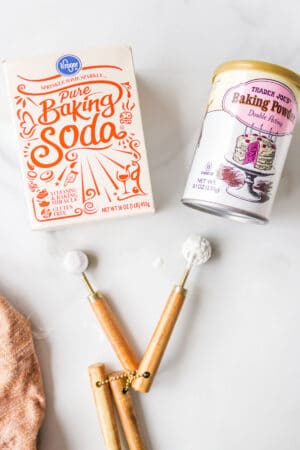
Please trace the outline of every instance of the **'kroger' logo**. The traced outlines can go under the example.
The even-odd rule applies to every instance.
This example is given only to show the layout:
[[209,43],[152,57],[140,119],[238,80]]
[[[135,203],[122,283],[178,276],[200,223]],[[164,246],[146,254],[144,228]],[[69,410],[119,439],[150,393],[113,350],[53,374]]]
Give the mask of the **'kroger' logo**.
[[77,74],[80,70],[82,66],[81,60],[76,56],[74,55],[63,55],[58,59],[56,64],[56,68],[59,73],[63,75],[73,75]]

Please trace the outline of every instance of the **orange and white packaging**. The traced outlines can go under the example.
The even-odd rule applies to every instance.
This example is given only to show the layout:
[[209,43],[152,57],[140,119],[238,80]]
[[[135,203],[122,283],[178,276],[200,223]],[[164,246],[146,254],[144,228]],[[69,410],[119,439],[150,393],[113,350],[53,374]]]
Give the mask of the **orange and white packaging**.
[[58,54],[41,58],[4,63],[18,138],[26,194],[33,229],[45,229],[73,223],[153,212],[154,206],[137,90],[131,51],[129,47],[118,47],[75,52],[74,54]]

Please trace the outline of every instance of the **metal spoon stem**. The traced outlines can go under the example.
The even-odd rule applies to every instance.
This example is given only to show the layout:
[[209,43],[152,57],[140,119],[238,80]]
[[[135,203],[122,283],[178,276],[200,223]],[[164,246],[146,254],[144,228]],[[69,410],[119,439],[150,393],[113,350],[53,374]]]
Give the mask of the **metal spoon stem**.
[[90,293],[91,294],[95,294],[95,291],[87,277],[85,273],[86,272],[82,272],[82,277],[84,282],[88,289]]

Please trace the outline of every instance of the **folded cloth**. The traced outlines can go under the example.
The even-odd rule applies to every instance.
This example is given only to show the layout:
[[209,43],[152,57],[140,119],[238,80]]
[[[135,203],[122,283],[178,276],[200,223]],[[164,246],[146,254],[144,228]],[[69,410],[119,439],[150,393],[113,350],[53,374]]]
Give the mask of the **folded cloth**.
[[34,348],[30,324],[28,320],[13,307],[5,298],[0,296],[0,450],[35,450],[37,435],[44,417],[45,409],[45,399],[39,363]]

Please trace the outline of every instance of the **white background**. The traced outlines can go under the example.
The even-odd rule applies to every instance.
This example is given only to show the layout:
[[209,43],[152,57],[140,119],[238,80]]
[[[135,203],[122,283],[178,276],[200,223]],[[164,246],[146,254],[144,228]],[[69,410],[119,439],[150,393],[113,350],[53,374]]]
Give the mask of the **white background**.
[[[1,240],[0,290],[25,314],[31,317],[43,373],[48,407],[39,445],[39,450],[97,450],[103,447],[87,376],[87,366],[102,360],[113,370],[119,367],[85,299],[86,292],[81,280],[64,272],[60,263],[63,253],[72,248],[81,248],[93,255],[96,262],[88,272],[96,286],[108,295],[141,355],[146,345],[172,286],[181,276],[183,265],[180,249],[182,242],[190,232],[199,232],[211,239],[215,253],[210,263],[192,274],[185,306],[152,391],[136,399],[149,450],[296,450],[300,448],[299,273],[300,127],[295,133],[274,207],[271,223],[265,226],[239,224],[204,214],[184,207],[180,202],[210,89],[210,79],[215,66],[228,59],[243,58],[263,59],[300,70],[299,41],[300,4],[297,0],[281,2],[253,0],[163,1],[62,1],[12,0],[1,5],[0,56],[7,59],[114,44],[130,44],[133,49],[157,213],[135,218],[83,225],[54,232],[32,232],[29,227],[16,146],[2,74],[0,81],[0,168]],[[162,269],[153,269],[152,262],[159,256],[164,257],[165,263]]]

